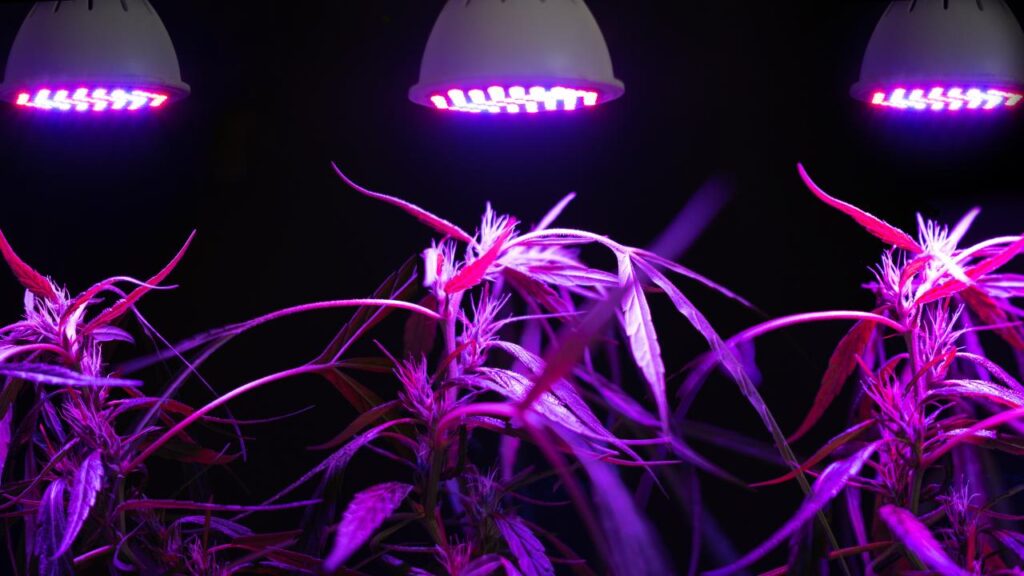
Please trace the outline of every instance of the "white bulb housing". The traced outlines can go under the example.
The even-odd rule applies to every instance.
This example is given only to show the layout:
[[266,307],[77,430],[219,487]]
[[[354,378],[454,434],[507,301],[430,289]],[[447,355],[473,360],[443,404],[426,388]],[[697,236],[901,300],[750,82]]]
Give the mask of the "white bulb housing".
[[915,110],[950,111],[991,110],[1019,106],[1024,85],[1024,32],[1005,0],[896,0],[890,4],[874,32],[864,56],[860,80],[851,90],[853,96],[877,106]]
[[435,24],[423,57],[419,83],[410,90],[410,98],[417,103],[442,109],[478,113],[523,113],[580,109],[616,99],[624,93],[624,84],[615,77],[608,48],[599,26],[583,0],[449,0]]
[[129,111],[159,107],[172,100],[186,96],[191,89],[182,80],[176,52],[164,24],[148,0],[62,0],[36,3],[23,23],[9,55],[4,81],[0,89],[0,97],[28,109],[63,111]]

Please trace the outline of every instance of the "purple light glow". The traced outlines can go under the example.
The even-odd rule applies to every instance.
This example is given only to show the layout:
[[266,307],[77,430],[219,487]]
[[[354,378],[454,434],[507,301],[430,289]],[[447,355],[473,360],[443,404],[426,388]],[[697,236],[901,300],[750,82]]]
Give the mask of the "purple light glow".
[[169,94],[147,90],[110,89],[102,87],[79,87],[74,89],[61,89],[39,88],[35,92],[23,91],[18,93],[15,99],[15,105],[22,108],[42,111],[77,112],[94,112],[127,111],[131,112],[147,109],[160,108],[171,99]]
[[435,109],[467,113],[518,114],[524,111],[529,114],[535,114],[541,111],[573,111],[582,108],[594,107],[599,103],[600,95],[596,90],[570,88],[559,86],[553,87],[533,86],[528,89],[523,86],[513,86],[506,88],[502,86],[490,86],[485,90],[477,88],[466,90],[456,88],[448,90],[446,94],[435,94],[429,97]]
[[940,87],[914,88],[897,87],[888,92],[880,90],[873,92],[869,103],[876,107],[915,111],[948,111],[955,112],[963,110],[983,110],[988,111],[1009,108],[1016,108],[1024,98],[1024,94],[1017,91],[981,88]]

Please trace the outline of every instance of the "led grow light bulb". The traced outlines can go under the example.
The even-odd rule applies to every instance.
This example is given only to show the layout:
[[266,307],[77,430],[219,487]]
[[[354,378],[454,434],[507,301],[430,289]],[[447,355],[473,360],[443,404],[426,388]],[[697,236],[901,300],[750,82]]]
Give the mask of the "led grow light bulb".
[[963,110],[976,111],[992,111],[1002,109],[1011,109],[1019,107],[1024,96],[1024,92],[988,88],[934,87],[929,89],[919,88],[910,89],[899,87],[888,91],[880,90],[873,93],[869,101],[873,107],[918,111],[947,112],[955,112]]
[[23,23],[9,55],[4,83],[0,87],[0,98],[12,102],[19,109],[37,111],[94,113],[139,112],[161,108],[167,103],[187,95],[190,87],[182,81],[176,53],[166,29],[148,0],[63,0],[36,3]]
[[874,108],[925,113],[990,112],[1019,108],[1024,94],[1024,32],[1004,0],[895,0],[889,6],[875,30],[864,57],[860,80],[851,90],[853,97],[866,101]]
[[622,96],[625,86],[615,77],[607,45],[595,20],[582,0],[449,0],[436,23],[424,54],[419,83],[410,90],[410,98],[417,103],[446,111],[473,113],[489,112],[495,114],[535,114],[542,111],[569,111],[593,107]]

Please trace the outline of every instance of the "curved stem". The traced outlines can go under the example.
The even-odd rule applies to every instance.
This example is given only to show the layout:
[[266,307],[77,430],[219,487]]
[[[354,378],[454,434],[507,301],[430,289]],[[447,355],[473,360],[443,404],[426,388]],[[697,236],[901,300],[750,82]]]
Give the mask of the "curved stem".
[[138,467],[150,456],[170,440],[192,424],[209,413],[230,401],[242,395],[268,384],[304,374],[319,373],[332,367],[328,365],[309,365],[283,371],[245,384],[225,394],[194,412],[175,425],[150,445],[123,469],[123,473],[128,473]]

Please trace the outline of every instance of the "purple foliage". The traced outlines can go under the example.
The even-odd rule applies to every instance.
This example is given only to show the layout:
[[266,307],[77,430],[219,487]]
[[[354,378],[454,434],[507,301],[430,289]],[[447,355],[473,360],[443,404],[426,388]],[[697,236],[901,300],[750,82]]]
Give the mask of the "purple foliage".
[[346,510],[340,524],[337,529],[334,547],[323,564],[328,571],[335,571],[366,543],[380,527],[399,507],[413,489],[413,486],[399,483],[387,483],[370,488],[357,494]]
[[[712,573],[726,574],[750,565],[811,521],[813,514],[846,489],[850,542],[837,539],[826,517],[818,516],[819,527],[827,537],[828,557],[850,575],[855,560],[863,573],[898,573],[916,570],[948,575],[1010,573],[1018,550],[1016,533],[999,527],[1008,516],[995,511],[997,504],[1015,495],[1018,489],[1001,495],[998,482],[987,481],[978,464],[988,449],[1020,456],[1018,419],[1024,416],[1024,389],[1008,371],[986,356],[977,334],[994,332],[1017,354],[1024,346],[1021,326],[1024,314],[1012,301],[1024,296],[1018,276],[1000,270],[1024,249],[1024,236],[997,237],[966,247],[960,247],[980,211],[973,210],[951,229],[919,217],[918,239],[853,206],[830,196],[813,183],[801,165],[800,175],[817,198],[846,215],[889,245],[870,285],[878,303],[872,312],[822,312],[777,319],[747,330],[727,342],[734,348],[773,331],[803,323],[845,318],[858,321],[835,349],[809,413],[792,437],[795,441],[809,432],[832,409],[831,405],[850,379],[858,381],[862,390],[845,431],[779,479],[757,484],[766,487],[813,474],[819,477],[801,509],[773,537],[739,561]],[[860,493],[872,493],[874,508],[863,508]],[[975,479],[973,492],[959,478]],[[857,455],[827,463],[855,449]],[[704,379],[707,369],[703,367],[694,382]]]

